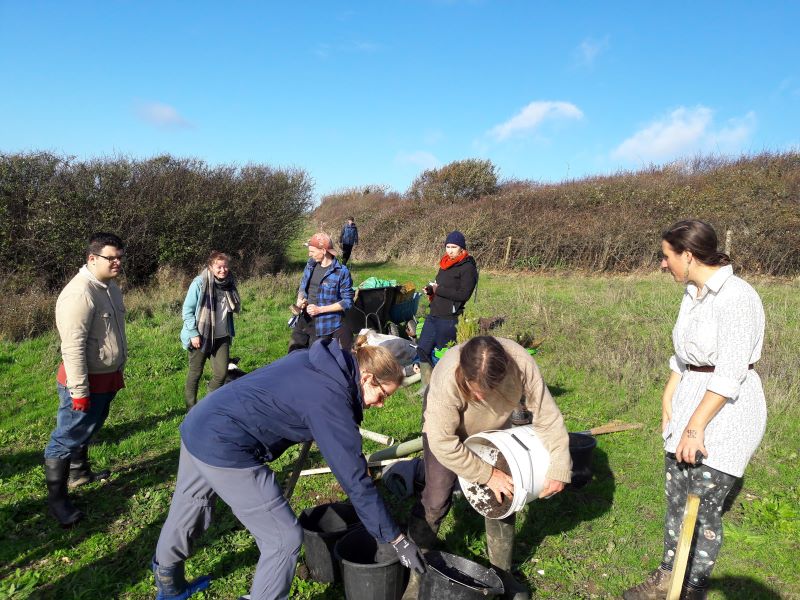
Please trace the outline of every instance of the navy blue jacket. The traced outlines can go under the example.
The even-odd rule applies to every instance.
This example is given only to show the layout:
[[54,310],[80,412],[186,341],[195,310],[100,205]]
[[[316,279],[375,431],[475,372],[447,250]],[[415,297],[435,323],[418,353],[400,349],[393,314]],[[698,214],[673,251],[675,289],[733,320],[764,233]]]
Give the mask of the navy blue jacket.
[[358,232],[356,224],[345,224],[341,232],[340,237],[340,245],[348,245],[352,246],[358,244]]
[[398,537],[400,530],[388,512],[368,473],[358,427],[363,417],[358,365],[350,353],[343,352],[337,340],[316,341],[309,350],[298,350],[237,380],[231,382],[209,394],[190,411],[180,427],[182,441],[190,453],[202,462],[223,468],[249,468],[277,459],[287,448],[295,443],[314,440],[336,478],[350,499],[362,523],[375,538],[388,542]]

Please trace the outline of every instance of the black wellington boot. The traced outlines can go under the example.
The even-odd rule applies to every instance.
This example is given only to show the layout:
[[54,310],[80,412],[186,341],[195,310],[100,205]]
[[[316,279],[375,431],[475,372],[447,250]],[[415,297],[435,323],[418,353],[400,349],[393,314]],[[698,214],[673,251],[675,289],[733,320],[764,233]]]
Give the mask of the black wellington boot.
[[94,473],[91,469],[90,462],[88,458],[88,445],[85,444],[78,447],[72,454],[70,460],[70,466],[68,484],[70,488],[78,487],[95,481],[108,479],[110,475],[110,470],[105,470]]
[[59,523],[63,528],[71,527],[83,517],[83,513],[74,507],[68,498],[67,489],[67,481],[70,463],[69,459],[51,458],[45,458],[44,464],[45,476],[48,492],[48,502],[49,512]]
[[530,600],[531,596],[528,588],[513,577],[512,572],[512,559],[515,531],[516,514],[501,520],[485,518],[487,549],[489,561],[502,580],[505,592],[503,598],[510,600]]

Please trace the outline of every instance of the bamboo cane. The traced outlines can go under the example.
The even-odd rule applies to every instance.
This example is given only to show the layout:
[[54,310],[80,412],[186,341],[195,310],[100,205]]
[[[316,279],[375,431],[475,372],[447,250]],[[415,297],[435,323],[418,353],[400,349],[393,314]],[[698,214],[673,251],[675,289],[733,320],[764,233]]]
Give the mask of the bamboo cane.
[[362,437],[383,444],[387,446],[391,446],[395,444],[395,441],[393,437],[388,436],[361,428],[358,429]]
[[[397,458],[393,459],[373,461],[368,462],[368,467],[384,467],[399,462],[412,459],[404,458]],[[318,468],[306,469],[300,472],[299,476],[306,476],[313,475],[331,473],[331,467],[320,467]]]

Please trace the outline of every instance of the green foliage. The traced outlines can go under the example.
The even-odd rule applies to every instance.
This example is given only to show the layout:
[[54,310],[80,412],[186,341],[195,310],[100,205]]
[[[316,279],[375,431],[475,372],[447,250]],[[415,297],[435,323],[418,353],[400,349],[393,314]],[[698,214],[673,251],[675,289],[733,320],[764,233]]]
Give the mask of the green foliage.
[[60,286],[84,261],[85,245],[91,232],[106,230],[120,235],[127,245],[126,277],[129,284],[148,283],[160,267],[170,266],[188,274],[198,269],[212,249],[226,251],[235,258],[234,269],[239,275],[270,272],[280,265],[289,239],[293,239],[310,204],[312,184],[306,173],[295,169],[276,169],[260,165],[212,167],[199,160],[162,156],[147,160],[121,158],[81,161],[46,153],[27,154],[0,154],[0,272],[7,284],[24,290],[37,281],[51,289]]
[[456,228],[465,234],[469,250],[481,268],[503,267],[518,270],[580,270],[596,272],[626,272],[656,268],[661,231],[683,218],[703,218],[715,226],[724,250],[726,234],[730,230],[730,253],[737,270],[783,276],[800,275],[800,155],[797,151],[728,159],[705,157],[670,165],[558,183],[506,181],[488,195],[455,192],[449,185],[451,166],[424,172],[410,188],[407,197],[421,201],[412,202],[388,193],[368,203],[354,196],[337,197],[335,202],[324,201],[313,215],[320,222],[341,223],[348,213],[363,215],[359,223],[360,243],[354,258],[369,256],[371,260],[399,259],[429,264],[441,254],[441,245],[446,233]]
[[440,168],[425,170],[411,185],[407,194],[412,199],[419,200],[448,201],[452,202],[468,200],[476,200],[484,196],[493,194],[497,189],[498,180],[495,167],[490,160],[469,159],[452,162]]

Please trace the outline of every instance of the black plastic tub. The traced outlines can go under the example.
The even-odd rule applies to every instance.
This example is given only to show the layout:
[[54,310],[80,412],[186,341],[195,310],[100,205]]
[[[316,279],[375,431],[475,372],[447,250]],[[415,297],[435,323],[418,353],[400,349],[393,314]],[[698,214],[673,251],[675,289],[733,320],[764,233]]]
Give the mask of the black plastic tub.
[[379,544],[364,528],[358,528],[347,533],[335,544],[334,555],[341,561],[342,577],[347,600],[400,600],[406,584],[407,569],[402,566],[394,549],[388,544]]
[[592,478],[592,469],[591,467],[593,451],[597,444],[596,438],[590,434],[569,432],[569,451],[573,462],[571,487],[575,489],[581,488],[590,482]]
[[431,551],[424,554],[427,565],[426,573],[422,577],[418,598],[422,600],[481,600],[498,596],[504,594],[504,589],[501,579],[493,569],[488,569],[479,564],[464,558],[444,552],[436,551]]
[[341,574],[338,562],[334,557],[333,550],[337,541],[349,531],[361,525],[354,508],[351,504],[342,502],[319,505],[305,510],[298,516],[298,521],[303,528],[303,533],[305,549],[305,561],[310,573],[311,578],[318,582],[330,583],[336,581],[341,581]]

